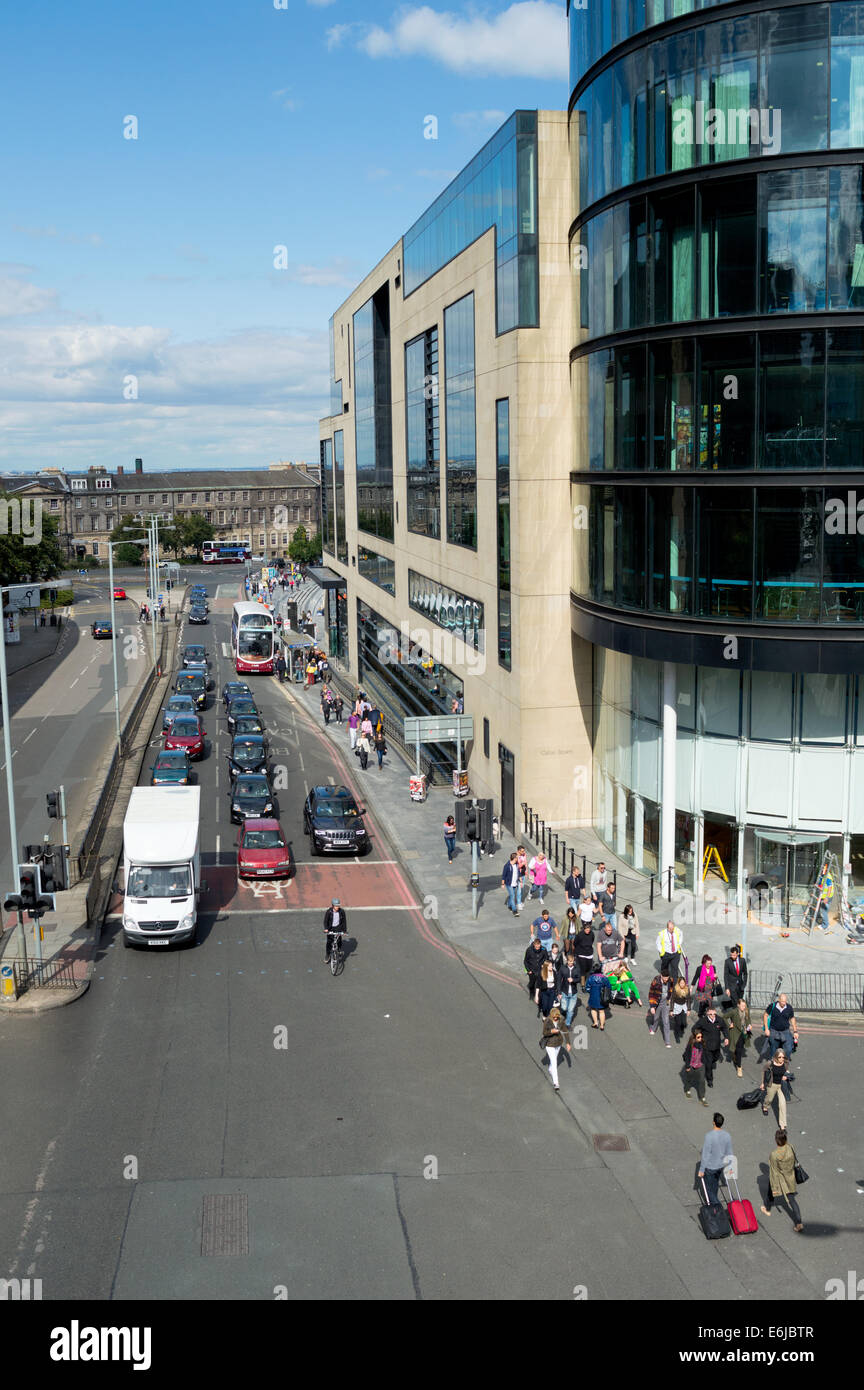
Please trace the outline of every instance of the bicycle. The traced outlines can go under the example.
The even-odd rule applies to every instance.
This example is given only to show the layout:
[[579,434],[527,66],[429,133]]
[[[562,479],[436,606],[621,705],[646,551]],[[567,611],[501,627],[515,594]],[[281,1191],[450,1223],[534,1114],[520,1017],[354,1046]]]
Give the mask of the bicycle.
[[334,977],[342,973],[344,966],[344,952],[342,944],[343,932],[332,933],[332,941],[329,959],[329,964],[331,973]]

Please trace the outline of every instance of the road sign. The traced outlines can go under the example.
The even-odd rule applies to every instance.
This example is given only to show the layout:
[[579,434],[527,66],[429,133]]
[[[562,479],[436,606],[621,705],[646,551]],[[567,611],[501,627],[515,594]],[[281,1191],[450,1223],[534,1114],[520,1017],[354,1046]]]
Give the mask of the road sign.
[[409,717],[403,718],[405,743],[430,742],[468,741],[474,738],[474,726],[473,715],[448,715]]
[[9,588],[8,607],[13,608],[39,608],[41,599],[41,589],[39,584],[30,584],[28,585],[14,585]]
[[157,601],[160,604],[164,602],[164,596],[161,592],[158,596]]

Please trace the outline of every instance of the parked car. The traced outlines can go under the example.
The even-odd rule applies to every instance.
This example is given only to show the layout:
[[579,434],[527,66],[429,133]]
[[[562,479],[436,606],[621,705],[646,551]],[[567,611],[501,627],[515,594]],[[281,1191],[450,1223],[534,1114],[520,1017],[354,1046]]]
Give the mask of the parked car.
[[206,706],[207,692],[207,678],[198,672],[183,671],[178,674],[175,684],[175,693],[185,693],[190,694],[200,710]]
[[310,839],[310,848],[313,853],[341,852],[364,853],[371,847],[362,817],[362,813],[354,797],[346,787],[314,786],[309,792],[304,805],[304,828]]
[[237,719],[242,716],[256,716],[261,717],[253,698],[238,696],[230,701],[227,711],[227,719],[229,730],[234,734]]
[[263,735],[243,735],[242,737],[234,738],[229,756],[229,774],[232,778],[242,773],[267,772],[268,764],[269,748]]
[[238,843],[238,877],[270,877],[288,875],[291,869],[291,856],[284,833],[278,820],[270,818],[257,819],[249,818],[244,821],[241,827]]
[[173,721],[180,714],[196,715],[197,711],[196,703],[192,696],[185,694],[175,694],[170,697],[162,712],[162,732],[170,730]]
[[151,769],[150,786],[166,785],[187,785],[190,781],[189,757],[185,749],[176,748],[159,752]]
[[109,639],[113,638],[113,628],[110,620],[106,619],[95,619],[91,626],[91,633],[93,638],[98,639]]
[[239,823],[247,819],[260,819],[270,816],[274,809],[274,797],[267,777],[263,774],[244,774],[233,779],[229,790],[231,810],[230,814],[232,822]]
[[191,759],[203,758],[205,750],[205,732],[200,716],[196,714],[178,714],[173,721],[171,728],[163,734],[163,746],[165,750],[176,749],[184,749]]

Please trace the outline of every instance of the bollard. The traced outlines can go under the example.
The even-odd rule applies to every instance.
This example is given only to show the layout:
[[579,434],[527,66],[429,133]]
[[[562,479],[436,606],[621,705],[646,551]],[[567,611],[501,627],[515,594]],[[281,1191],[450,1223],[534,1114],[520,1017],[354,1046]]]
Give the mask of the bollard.
[[649,907],[653,912],[654,906],[655,882],[655,876],[652,872],[650,876],[649,901]]
[[582,859],[582,876],[586,881],[587,885],[587,856],[583,854]]
[[554,835],[554,856],[553,861],[555,869],[558,870],[558,842],[559,838],[557,832]]
[[570,871],[572,875],[575,865],[575,849],[571,849],[570,856]]

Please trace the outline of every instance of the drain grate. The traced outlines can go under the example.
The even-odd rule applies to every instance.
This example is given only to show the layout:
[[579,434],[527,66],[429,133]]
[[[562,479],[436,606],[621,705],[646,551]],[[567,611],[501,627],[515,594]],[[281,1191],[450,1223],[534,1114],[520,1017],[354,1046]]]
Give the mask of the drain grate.
[[246,1194],[229,1195],[211,1195],[203,1197],[201,1256],[237,1256],[249,1254],[248,1226],[248,1200]]
[[595,1134],[593,1137],[593,1143],[595,1150],[599,1152],[606,1151],[630,1151],[629,1142],[626,1135],[608,1134]]

